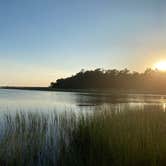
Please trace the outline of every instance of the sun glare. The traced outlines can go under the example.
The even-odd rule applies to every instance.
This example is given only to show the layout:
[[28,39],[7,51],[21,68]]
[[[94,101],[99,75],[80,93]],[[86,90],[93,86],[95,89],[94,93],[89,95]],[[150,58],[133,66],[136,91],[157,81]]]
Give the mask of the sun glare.
[[155,68],[159,70],[166,71],[166,61],[162,61],[158,62],[156,65],[155,63]]

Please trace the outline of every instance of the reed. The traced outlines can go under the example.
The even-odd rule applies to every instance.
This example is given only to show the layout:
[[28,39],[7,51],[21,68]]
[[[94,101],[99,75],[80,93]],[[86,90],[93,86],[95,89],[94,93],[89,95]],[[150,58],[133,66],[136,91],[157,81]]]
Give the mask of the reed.
[[49,114],[39,113],[29,113],[19,112],[13,115],[9,114],[2,115],[1,125],[0,146],[0,165],[33,165],[37,165],[42,166],[47,165],[70,166],[111,166],[109,165],[118,166],[161,166],[166,166],[166,112],[157,109],[153,110],[129,110],[118,112],[109,109],[107,110],[102,110],[91,113],[79,114],[70,111],[59,114],[55,112]]

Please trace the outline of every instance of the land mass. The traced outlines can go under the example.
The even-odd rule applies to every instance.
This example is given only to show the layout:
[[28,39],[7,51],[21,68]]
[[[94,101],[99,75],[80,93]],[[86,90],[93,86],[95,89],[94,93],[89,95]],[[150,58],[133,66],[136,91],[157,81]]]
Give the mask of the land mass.
[[114,70],[106,70],[100,69],[90,70],[84,71],[86,70],[82,70],[74,75],[70,77],[58,79],[56,82],[52,82],[50,85],[51,88],[62,89],[90,89],[107,90],[111,89],[122,90],[133,90],[154,91],[158,90],[156,91],[166,90],[166,71],[161,71],[157,70],[157,69],[153,70],[149,68],[149,69],[144,70],[146,71],[142,73],[136,72],[132,72],[128,69],[120,70],[112,69]]
[[149,69],[142,73],[136,72],[132,72],[128,69],[120,70],[112,69],[114,70],[107,70],[97,69],[93,70],[86,70],[88,71],[83,70],[70,77],[58,79],[56,82],[51,82],[49,87],[36,87],[14,86],[4,86],[0,88],[6,89],[10,89],[31,90],[52,91],[60,91],[81,92],[109,92],[114,93],[118,92],[127,93],[151,93],[166,94],[166,71],[162,71]]

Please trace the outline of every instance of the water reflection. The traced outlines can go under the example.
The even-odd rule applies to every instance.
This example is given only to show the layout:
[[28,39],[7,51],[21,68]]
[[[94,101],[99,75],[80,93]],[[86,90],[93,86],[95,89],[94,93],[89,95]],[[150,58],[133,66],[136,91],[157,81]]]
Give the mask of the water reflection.
[[141,94],[124,94],[112,93],[114,94],[108,93],[90,93],[68,92],[50,92],[34,91],[14,90],[8,90],[0,89],[0,112],[6,111],[10,112],[15,110],[30,111],[47,111],[55,109],[59,111],[67,110],[82,111],[90,111],[100,109],[100,107],[107,109],[109,107],[110,107],[118,111],[122,111],[126,109],[157,109],[161,110],[166,111],[166,95]]

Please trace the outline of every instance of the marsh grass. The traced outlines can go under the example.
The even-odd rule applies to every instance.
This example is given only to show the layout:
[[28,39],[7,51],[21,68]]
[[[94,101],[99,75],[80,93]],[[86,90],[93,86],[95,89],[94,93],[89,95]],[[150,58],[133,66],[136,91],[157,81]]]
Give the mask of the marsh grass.
[[128,110],[120,112],[116,112],[112,110],[95,111],[94,113],[80,114],[69,112],[58,114],[55,112],[50,114],[36,113],[27,113],[19,112],[14,115],[7,114],[3,115],[3,121],[1,122],[2,132],[0,139],[0,165],[40,165],[77,166],[141,166],[166,166],[166,112],[164,112],[155,108],[155,110]]

